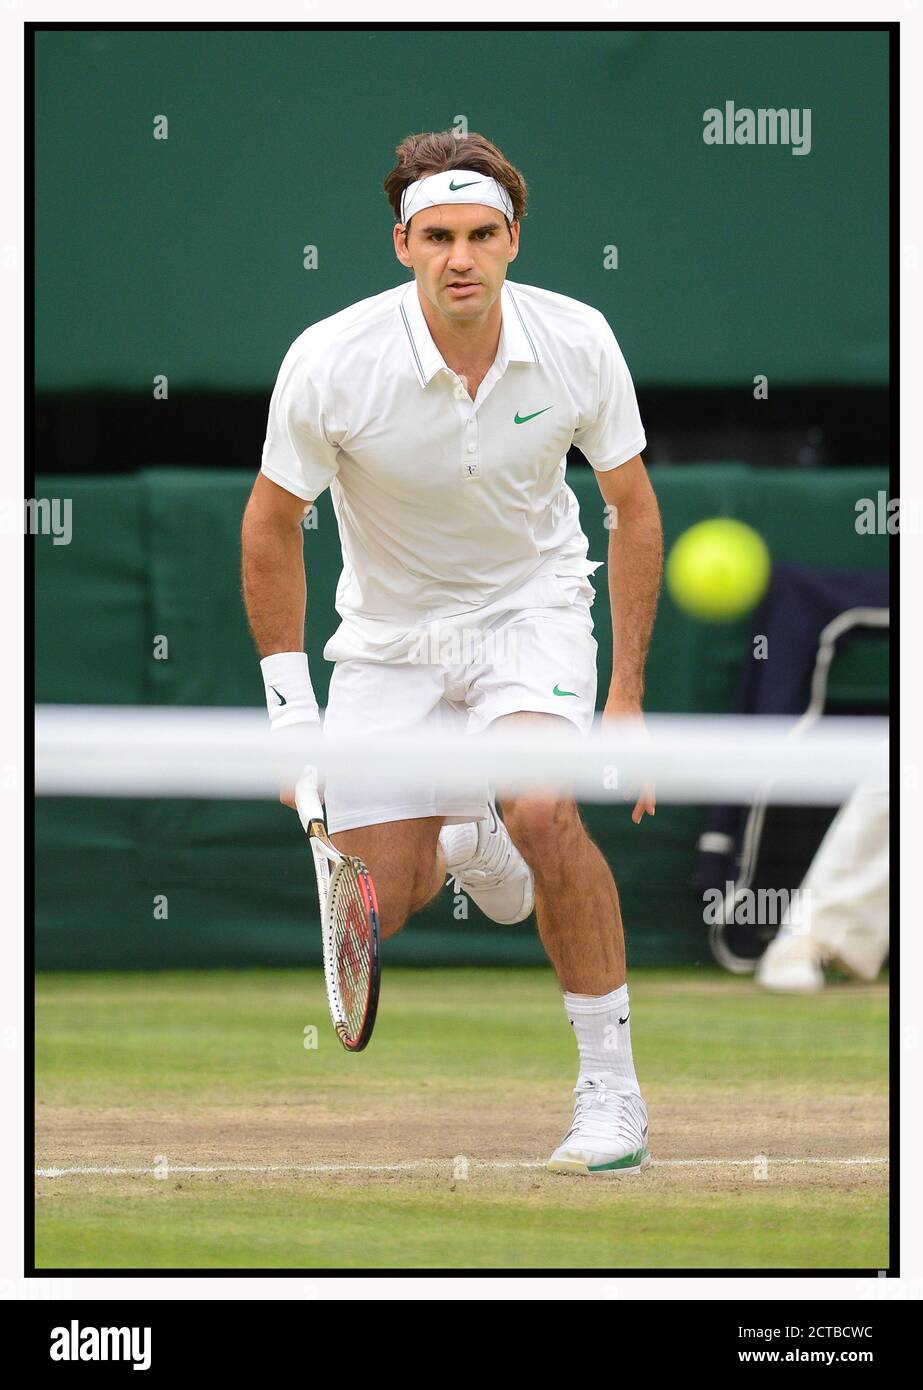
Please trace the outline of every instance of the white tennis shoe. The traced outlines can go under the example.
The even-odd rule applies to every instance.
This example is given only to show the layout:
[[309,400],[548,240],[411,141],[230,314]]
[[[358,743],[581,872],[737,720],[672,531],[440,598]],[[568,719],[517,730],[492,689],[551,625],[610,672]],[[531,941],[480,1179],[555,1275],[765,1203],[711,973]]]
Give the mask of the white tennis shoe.
[[443,827],[439,837],[450,878],[454,880],[454,890],[467,893],[487,917],[500,924],[513,924],[523,920],[531,914],[534,904],[534,882],[532,872],[513,843],[505,826],[497,814],[494,802],[489,801],[487,820]]
[[758,985],[772,992],[803,994],[818,993],[824,989],[823,956],[817,942],[809,938],[786,934],[778,936],[771,943],[757,964],[755,975]]
[[549,1171],[576,1174],[637,1174],[651,1163],[651,1156],[647,1148],[648,1121],[645,1103],[638,1094],[615,1091],[599,1076],[581,1076],[574,1090],[575,1100],[572,1126],[562,1144],[555,1150],[546,1166]]

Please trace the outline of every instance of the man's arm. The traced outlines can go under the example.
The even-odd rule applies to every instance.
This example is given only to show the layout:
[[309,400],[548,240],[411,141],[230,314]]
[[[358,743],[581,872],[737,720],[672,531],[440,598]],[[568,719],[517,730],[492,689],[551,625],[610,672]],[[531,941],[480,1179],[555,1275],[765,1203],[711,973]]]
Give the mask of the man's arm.
[[[302,520],[312,504],[297,497],[259,473],[244,513],[241,535],[243,596],[250,628],[259,653],[272,729],[280,733],[303,722],[317,722],[318,712],[304,651],[306,596]],[[293,788],[283,785],[279,798],[283,803],[295,809]]]
[[[663,539],[659,508],[642,459],[639,454],[616,469],[596,472],[598,485],[609,510],[608,577],[613,636],[613,670],[603,716],[640,717],[644,685],[644,667],[654,622],[662,576]],[[653,790],[648,790],[639,799],[631,816],[637,824],[645,812],[654,813]]]
[[299,652],[303,650],[306,606],[306,586],[304,564],[302,522],[312,504],[297,497],[259,472],[244,514],[241,535],[243,596],[250,628],[261,659],[279,652]]
[[659,508],[642,459],[639,454],[619,467],[595,476],[609,510],[608,579],[613,631],[613,668],[607,706],[618,706],[618,713],[640,711],[644,685],[644,666],[651,635],[661,583],[663,544]]

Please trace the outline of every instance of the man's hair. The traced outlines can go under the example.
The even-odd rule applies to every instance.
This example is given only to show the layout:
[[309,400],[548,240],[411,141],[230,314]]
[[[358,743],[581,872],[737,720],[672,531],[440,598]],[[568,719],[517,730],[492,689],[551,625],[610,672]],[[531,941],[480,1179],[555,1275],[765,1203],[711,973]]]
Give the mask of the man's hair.
[[384,188],[397,221],[401,221],[401,201],[404,190],[410,184],[428,175],[455,169],[469,169],[495,179],[510,195],[515,220],[525,217],[528,189],[522,174],[508,161],[499,148],[480,134],[472,133],[462,135],[450,130],[408,135],[396,148],[397,163],[384,180]]

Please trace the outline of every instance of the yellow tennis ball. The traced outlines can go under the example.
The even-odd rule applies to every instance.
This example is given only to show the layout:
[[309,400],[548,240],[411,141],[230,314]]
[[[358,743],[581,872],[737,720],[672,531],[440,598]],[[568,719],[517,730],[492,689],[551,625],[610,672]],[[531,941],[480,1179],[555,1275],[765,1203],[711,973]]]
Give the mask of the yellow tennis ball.
[[666,584],[673,598],[683,610],[696,617],[709,621],[726,621],[741,616],[757,604],[767,588],[771,565],[770,555],[764,540],[754,529],[742,522],[727,518],[714,518],[697,523],[685,531],[672,546],[666,563]]

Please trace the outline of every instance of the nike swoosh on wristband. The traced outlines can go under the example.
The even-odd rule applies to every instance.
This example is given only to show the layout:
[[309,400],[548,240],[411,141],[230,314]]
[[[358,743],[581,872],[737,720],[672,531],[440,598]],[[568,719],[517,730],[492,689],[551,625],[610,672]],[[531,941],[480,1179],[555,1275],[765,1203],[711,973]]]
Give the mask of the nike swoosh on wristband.
[[630,1010],[628,1015],[626,1014],[625,1018],[619,1018],[619,1025],[625,1024],[628,1020],[630,1016]]
[[560,697],[567,696],[576,697],[576,692],[571,692],[559,689],[557,683],[553,689],[553,694]]
[[279,700],[279,707],[283,706],[287,704],[287,700],[281,694],[274,686],[269,686],[277,696]]

